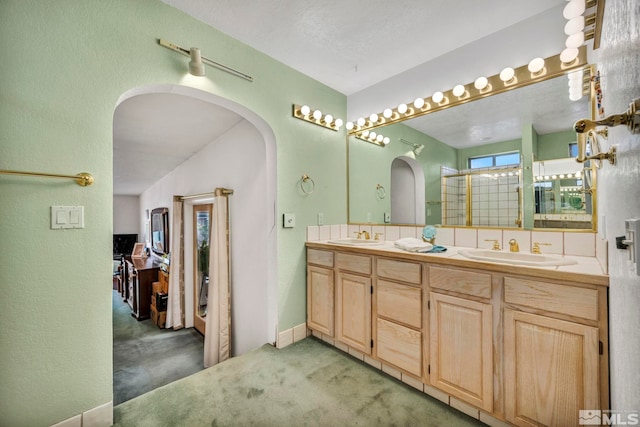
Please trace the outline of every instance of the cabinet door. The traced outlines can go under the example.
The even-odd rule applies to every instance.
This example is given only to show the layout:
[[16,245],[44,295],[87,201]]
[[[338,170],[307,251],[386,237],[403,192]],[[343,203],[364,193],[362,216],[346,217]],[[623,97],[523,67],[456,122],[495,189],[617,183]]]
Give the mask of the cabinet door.
[[507,309],[504,316],[505,394],[505,414],[508,421],[520,426],[560,426],[577,425],[579,410],[599,409],[598,368],[599,346],[597,328],[551,318]]
[[334,283],[333,270],[319,267],[308,266],[307,271],[307,327],[333,337],[334,335]]
[[366,354],[371,354],[371,279],[368,277],[364,277],[342,272],[338,272],[336,276],[337,280],[336,290],[337,294],[336,299],[336,338],[342,342]]
[[492,333],[492,305],[431,292],[430,297],[430,323],[431,335],[430,383],[449,394],[491,413],[493,406],[493,356]]

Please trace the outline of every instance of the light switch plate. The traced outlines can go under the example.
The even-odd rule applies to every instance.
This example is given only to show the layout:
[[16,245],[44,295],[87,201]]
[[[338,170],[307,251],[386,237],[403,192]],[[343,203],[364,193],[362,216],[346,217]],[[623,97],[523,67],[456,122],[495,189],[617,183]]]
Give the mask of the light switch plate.
[[84,206],[51,206],[51,229],[65,229],[84,228]]
[[384,223],[390,223],[391,221],[391,216],[389,212],[385,212],[384,215]]
[[318,213],[317,224],[319,226],[325,225],[324,224],[324,214],[322,213]]
[[283,216],[283,227],[286,228],[291,228],[295,227],[295,214],[293,213],[284,213]]

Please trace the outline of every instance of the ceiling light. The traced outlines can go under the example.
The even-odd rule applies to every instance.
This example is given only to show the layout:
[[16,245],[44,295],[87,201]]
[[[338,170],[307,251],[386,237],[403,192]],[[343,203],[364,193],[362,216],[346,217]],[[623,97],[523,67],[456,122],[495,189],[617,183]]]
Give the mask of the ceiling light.
[[420,97],[415,99],[413,104],[415,108],[420,109],[425,105],[425,103],[424,98]]
[[536,74],[543,70],[545,63],[544,59],[539,57],[531,60],[528,65],[528,70],[532,73]]
[[580,15],[567,21],[568,22],[565,24],[564,31],[567,36],[575,34],[584,30],[585,26],[585,21],[584,16]]
[[474,83],[474,87],[479,90],[481,90],[487,87],[488,83],[488,79],[486,77],[482,76],[476,79]]
[[374,113],[369,116],[369,120],[373,123],[377,123],[379,118],[379,116],[375,113]]
[[454,87],[452,91],[454,95],[454,96],[458,97],[462,96],[465,92],[465,89],[463,85],[459,84]]
[[408,108],[406,104],[400,104],[397,108],[398,112],[401,114],[405,114],[407,112]]
[[390,109],[388,108],[383,111],[383,117],[387,118],[387,119],[392,117],[393,113],[394,112]]
[[577,48],[567,48],[562,51],[560,55],[560,59],[563,63],[568,64],[575,60],[577,58],[579,51]]
[[572,0],[568,2],[563,11],[564,18],[568,20],[572,19],[581,15],[585,12],[585,0]]
[[572,35],[567,38],[565,44],[567,48],[577,48],[584,44],[584,34],[583,32],[579,32],[577,33]]
[[438,91],[432,95],[432,99],[435,103],[439,103],[444,99],[444,95],[442,92]]
[[189,52],[191,59],[188,64],[189,68],[189,73],[195,76],[204,76],[205,74],[204,65],[202,61],[201,53],[199,48],[191,48]]
[[508,68],[505,68],[501,71],[499,76],[502,81],[506,83],[511,81],[514,77],[515,73],[514,69],[510,67],[506,67]]
[[356,124],[361,127],[365,125],[366,122],[364,118],[361,117],[357,119]]

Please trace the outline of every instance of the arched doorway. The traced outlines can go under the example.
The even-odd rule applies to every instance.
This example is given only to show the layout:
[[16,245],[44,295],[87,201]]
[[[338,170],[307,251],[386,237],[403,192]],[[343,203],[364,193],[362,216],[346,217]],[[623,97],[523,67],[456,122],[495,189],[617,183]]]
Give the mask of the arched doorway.
[[392,161],[391,168],[391,218],[394,223],[405,224],[425,224],[425,194],[424,173],[422,167],[415,159],[405,156],[399,156]]

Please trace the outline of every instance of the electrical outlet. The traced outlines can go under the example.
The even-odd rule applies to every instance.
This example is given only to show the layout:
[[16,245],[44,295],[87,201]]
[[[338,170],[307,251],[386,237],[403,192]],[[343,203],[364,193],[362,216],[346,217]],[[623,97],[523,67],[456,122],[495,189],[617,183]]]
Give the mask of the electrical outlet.
[[391,216],[389,212],[385,212],[384,215],[384,223],[390,223],[391,221]]
[[324,225],[324,214],[322,213],[318,213],[317,218],[317,225],[320,226]]

